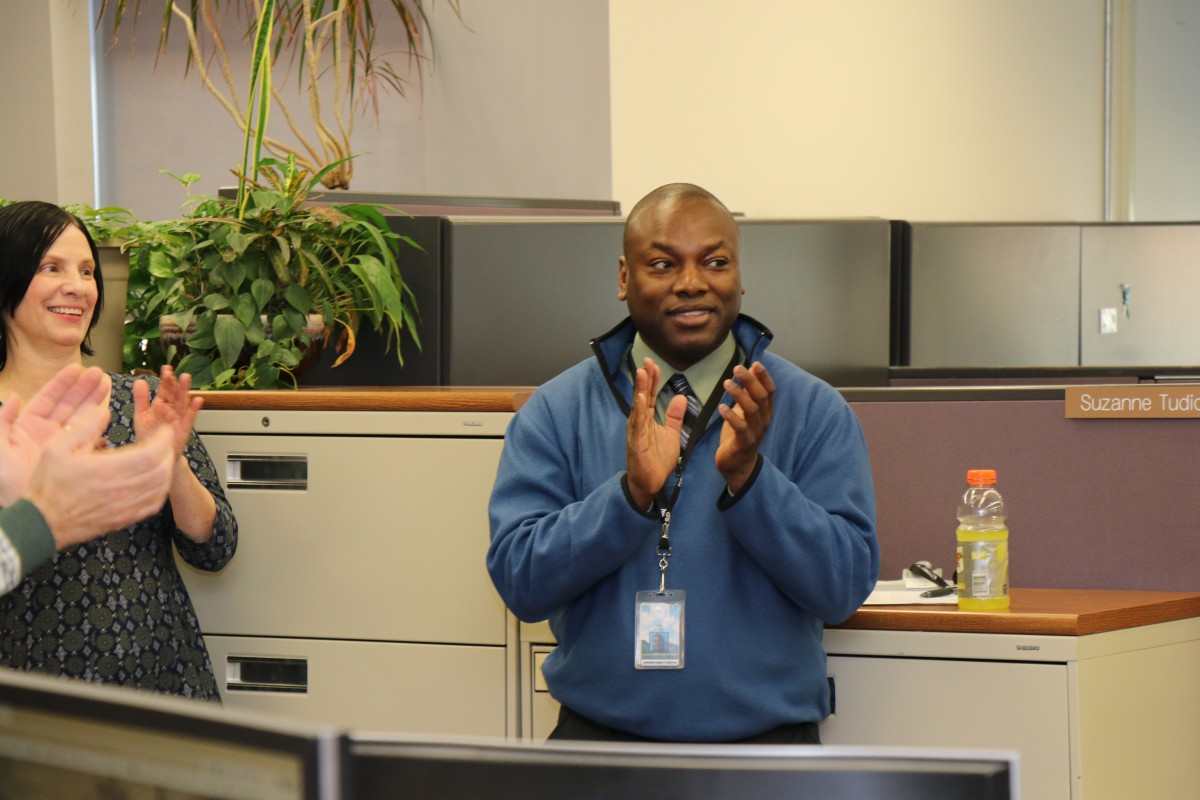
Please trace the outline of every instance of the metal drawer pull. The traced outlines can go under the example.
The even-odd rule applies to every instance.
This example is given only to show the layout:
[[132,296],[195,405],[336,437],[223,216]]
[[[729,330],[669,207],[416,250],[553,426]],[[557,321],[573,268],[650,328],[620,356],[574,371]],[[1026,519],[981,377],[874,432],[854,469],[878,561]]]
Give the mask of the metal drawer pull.
[[308,683],[308,664],[306,659],[284,658],[227,656],[225,688],[230,691],[238,691],[299,693],[307,693]]
[[227,489],[260,489],[304,491],[308,489],[308,464],[306,455],[252,454],[238,454],[230,453],[227,458]]

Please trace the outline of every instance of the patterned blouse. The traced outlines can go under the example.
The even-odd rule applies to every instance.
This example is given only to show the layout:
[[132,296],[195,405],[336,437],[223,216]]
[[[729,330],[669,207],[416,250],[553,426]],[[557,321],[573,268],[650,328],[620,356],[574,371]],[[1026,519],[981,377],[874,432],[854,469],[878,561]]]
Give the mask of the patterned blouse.
[[[238,527],[213,465],[199,437],[193,431],[185,449],[186,461],[217,502],[213,538],[202,544],[194,543],[175,527],[169,502],[155,515],[126,528],[58,553],[50,562],[30,572],[17,588],[0,599],[0,665],[27,671],[45,672],[97,682],[123,685],[201,699],[219,700],[215,677],[190,597],[173,558],[176,547],[185,562],[204,571],[219,571],[234,556]],[[134,441],[132,377],[112,374],[111,422],[104,436],[116,447]],[[152,391],[157,389],[158,379],[150,379]]]

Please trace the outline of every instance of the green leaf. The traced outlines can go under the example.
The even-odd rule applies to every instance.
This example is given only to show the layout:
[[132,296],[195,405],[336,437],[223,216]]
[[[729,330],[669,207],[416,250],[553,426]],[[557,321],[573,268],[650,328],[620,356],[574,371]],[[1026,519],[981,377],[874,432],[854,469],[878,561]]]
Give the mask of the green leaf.
[[293,309],[289,308],[284,308],[281,313],[285,316],[288,321],[288,325],[293,333],[292,335],[300,335],[304,330],[306,323],[306,315],[299,313]]
[[[189,347],[195,350],[210,350],[216,346],[213,330],[213,319],[212,312],[208,312],[195,318],[196,331],[187,337],[186,341]],[[186,330],[185,326],[181,322],[176,314],[177,323]]]
[[196,389],[206,388],[212,385],[212,373],[210,360],[198,353],[190,353],[179,364],[176,371],[181,374],[185,373],[192,375],[192,386]]
[[361,280],[384,311],[394,317],[398,316],[402,305],[400,292],[393,281],[392,276],[379,259],[373,256],[361,255],[349,264],[350,268]]
[[228,285],[226,277],[226,269],[227,265],[223,260],[217,259],[215,263],[206,259],[202,267],[202,271],[207,277],[209,285],[216,287],[224,287]]
[[[189,308],[171,315],[175,322],[182,330],[186,331],[195,322],[199,324],[196,318],[196,308]],[[158,329],[156,323],[155,330]]]
[[282,253],[277,250],[270,250],[267,254],[277,280],[280,285],[289,285],[292,281],[292,277],[289,271],[287,262]]
[[[302,314],[307,315],[313,307],[313,300],[307,291],[302,286],[293,283],[285,288],[283,292],[283,297],[291,307]],[[302,321],[296,330],[303,329],[304,324]]]
[[276,235],[272,237],[278,246],[280,255],[282,259],[285,263],[291,261],[291,249],[287,237]]
[[182,175],[178,175],[166,169],[160,168],[157,172],[167,175],[181,184],[185,187],[189,187],[200,179],[202,175],[195,173],[185,173]]
[[214,293],[206,295],[203,302],[206,308],[213,311],[218,311],[226,309],[231,306],[231,302],[229,298],[223,295]]
[[289,338],[295,334],[291,327],[288,319],[281,313],[275,315],[271,321],[271,340],[277,342]]
[[241,324],[244,330],[249,328],[257,321],[259,316],[257,307],[254,299],[249,294],[240,294],[235,297],[232,302],[233,313],[235,317]]
[[257,311],[261,312],[273,297],[275,293],[275,286],[271,281],[260,278],[253,281],[250,288],[251,294],[254,299],[257,306]]
[[254,347],[258,347],[266,340],[264,330],[260,316],[255,314],[251,322],[246,328],[246,340],[248,344]]
[[285,349],[281,349],[276,354],[276,360],[285,367],[290,368],[294,368],[299,362],[299,355],[291,350]]
[[264,0],[255,27],[255,37],[251,61],[250,89],[248,93],[249,110],[246,119],[241,178],[238,183],[237,205],[240,218],[244,214],[248,199],[246,188],[247,178],[252,179],[251,170],[257,170],[266,128],[271,99],[271,54],[269,45],[272,35],[275,10],[275,0]]
[[[418,349],[423,349],[420,340],[416,323],[406,307],[403,314],[404,323],[403,327],[406,328]],[[399,342],[397,342],[397,349],[399,354]],[[399,363],[403,363],[402,357]]]
[[165,298],[162,293],[157,293],[148,300],[144,301],[140,313],[137,309],[131,308],[127,309],[128,313],[133,317],[133,322],[147,325],[159,316],[158,309],[164,303]]
[[226,238],[226,245],[233,250],[236,254],[240,255],[244,253],[250,242],[249,238],[239,230],[234,230],[229,232]]
[[[335,294],[337,290],[324,263],[312,252],[308,250],[301,249],[296,251],[301,263],[301,276],[300,283],[305,286],[314,286],[314,291]],[[315,273],[319,281],[315,281],[310,278],[311,273]]]
[[178,263],[175,259],[171,258],[166,252],[159,250],[155,250],[149,253],[149,259],[148,270],[151,275],[158,278],[172,278],[175,274],[175,269]]
[[221,356],[221,361],[228,367],[233,367],[239,359],[246,339],[244,326],[235,317],[222,315],[216,319],[214,330],[216,344]]
[[256,374],[256,387],[264,389],[271,388],[276,388],[279,384],[279,370],[274,366],[270,364],[262,364],[256,366],[255,370]]
[[357,156],[348,156],[328,164],[313,176],[303,190],[305,196],[312,191],[328,173]]
[[237,292],[245,280],[246,276],[246,269],[241,260],[226,265],[225,271],[225,278],[231,290]]
[[236,370],[232,368],[221,370],[212,380],[212,385],[217,388],[223,388],[231,385],[232,379],[236,373]]
[[278,193],[271,191],[254,191],[252,194],[255,206],[260,209],[267,210],[277,209],[281,204],[281,198]]
[[406,235],[399,235],[398,239],[411,247],[421,252],[425,252],[425,249],[420,244],[410,237]]

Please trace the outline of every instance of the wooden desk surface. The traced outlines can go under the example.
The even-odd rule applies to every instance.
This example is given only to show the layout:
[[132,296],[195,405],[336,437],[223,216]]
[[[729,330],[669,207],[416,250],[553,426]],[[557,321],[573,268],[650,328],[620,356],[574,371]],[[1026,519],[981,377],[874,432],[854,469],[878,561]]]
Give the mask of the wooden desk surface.
[[959,610],[956,605],[921,605],[865,606],[843,623],[832,628],[852,629],[1056,635],[1074,636],[1098,633],[1200,616],[1200,593],[1143,591],[1055,589],[1015,589],[1011,589],[1011,606],[1008,610],[980,612]]
[[518,410],[533,392],[533,387],[349,387],[345,388],[249,391],[200,391],[193,393],[204,399],[204,408],[215,410],[264,410],[407,411],[481,411],[512,412]]

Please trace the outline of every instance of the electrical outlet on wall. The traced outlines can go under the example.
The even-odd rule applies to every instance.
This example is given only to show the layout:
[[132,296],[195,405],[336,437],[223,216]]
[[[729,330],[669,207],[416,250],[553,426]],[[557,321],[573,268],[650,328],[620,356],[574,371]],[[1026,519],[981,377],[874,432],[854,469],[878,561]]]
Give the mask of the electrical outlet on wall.
[[1101,334],[1114,334],[1118,332],[1118,308],[1101,308],[1099,312],[1099,329]]

